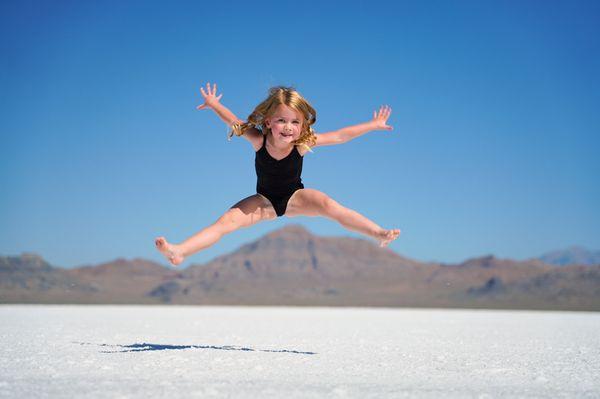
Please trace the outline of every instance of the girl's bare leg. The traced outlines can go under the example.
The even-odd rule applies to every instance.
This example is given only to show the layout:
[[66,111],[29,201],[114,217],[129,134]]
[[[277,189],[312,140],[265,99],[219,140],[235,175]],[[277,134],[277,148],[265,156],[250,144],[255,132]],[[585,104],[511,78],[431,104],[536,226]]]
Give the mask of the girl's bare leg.
[[354,210],[344,207],[325,194],[317,190],[311,189],[300,189],[295,192],[288,203],[285,215],[290,217],[303,215],[304,216],[322,216],[327,217],[336,221],[346,228],[377,239],[382,247],[386,246],[400,235],[400,229],[385,229]]
[[159,237],[154,241],[157,248],[167,259],[174,266],[182,263],[185,257],[189,256],[216,243],[223,236],[240,228],[250,226],[264,220],[271,220],[276,218],[276,213],[270,202],[266,198],[259,194],[255,194],[244,199],[233,206],[227,211],[213,224],[205,228],[181,243],[177,244],[171,244],[163,237]]

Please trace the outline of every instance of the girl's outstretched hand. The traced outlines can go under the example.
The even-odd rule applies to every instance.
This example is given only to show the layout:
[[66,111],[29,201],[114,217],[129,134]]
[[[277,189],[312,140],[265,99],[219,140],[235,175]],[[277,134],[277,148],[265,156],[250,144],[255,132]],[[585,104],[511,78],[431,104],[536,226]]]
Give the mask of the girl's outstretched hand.
[[202,86],[200,90],[205,102],[197,107],[198,111],[199,110],[207,108],[211,108],[218,103],[221,98],[223,94],[216,96],[217,87],[216,82],[211,89],[210,83],[206,83],[206,92]]
[[387,125],[387,121],[391,114],[392,109],[386,105],[380,107],[379,112],[375,111],[374,110],[373,121],[375,125],[375,130],[392,130],[394,127]]

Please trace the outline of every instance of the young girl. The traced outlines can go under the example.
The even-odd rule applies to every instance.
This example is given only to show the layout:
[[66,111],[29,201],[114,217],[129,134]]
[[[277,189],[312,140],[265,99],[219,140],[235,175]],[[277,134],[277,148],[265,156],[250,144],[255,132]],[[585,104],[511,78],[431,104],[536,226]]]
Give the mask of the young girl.
[[341,205],[322,192],[305,188],[301,180],[303,156],[317,146],[342,144],[373,130],[392,130],[387,121],[391,113],[391,108],[384,106],[374,113],[372,121],[316,135],[311,127],[316,121],[316,111],[294,88],[276,87],[271,89],[268,98],[256,107],[246,122],[239,119],[227,108],[220,103],[221,95],[217,96],[217,86],[207,83],[206,90],[200,89],[205,102],[196,109],[212,109],[232,129],[231,135],[241,136],[250,142],[255,152],[255,165],[257,176],[257,193],[246,198],[231,207],[214,223],[179,244],[171,244],[162,236],[155,240],[156,247],[174,266],[182,263],[185,258],[216,243],[221,237],[238,229],[281,216],[323,216],[336,221],[346,228],[377,239],[383,248],[400,235],[400,229],[384,229],[357,212]]

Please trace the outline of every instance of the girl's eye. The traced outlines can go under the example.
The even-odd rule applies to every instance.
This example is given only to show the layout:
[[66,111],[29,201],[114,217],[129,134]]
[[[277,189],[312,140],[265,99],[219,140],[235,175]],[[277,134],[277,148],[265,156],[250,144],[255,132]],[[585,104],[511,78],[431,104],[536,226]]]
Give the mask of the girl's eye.
[[299,122],[297,121],[292,122],[295,124],[299,124]]

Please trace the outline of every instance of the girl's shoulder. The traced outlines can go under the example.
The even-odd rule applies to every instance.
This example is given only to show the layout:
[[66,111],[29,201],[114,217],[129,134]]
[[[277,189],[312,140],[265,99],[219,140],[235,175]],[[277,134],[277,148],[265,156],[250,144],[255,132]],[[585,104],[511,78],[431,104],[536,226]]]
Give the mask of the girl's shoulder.
[[256,152],[257,151],[262,147],[264,141],[264,137],[263,133],[259,130],[255,128],[248,128],[244,133],[242,137],[243,137],[250,142]]

